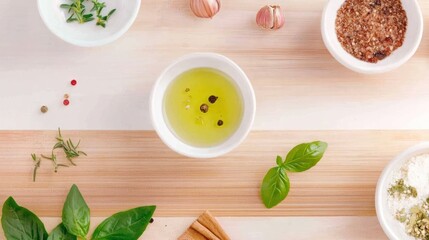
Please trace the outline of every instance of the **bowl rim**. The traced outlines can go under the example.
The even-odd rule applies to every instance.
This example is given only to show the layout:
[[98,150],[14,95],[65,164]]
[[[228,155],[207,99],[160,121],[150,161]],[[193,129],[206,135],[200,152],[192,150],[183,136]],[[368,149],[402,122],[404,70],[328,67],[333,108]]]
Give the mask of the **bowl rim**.
[[[245,73],[240,67],[240,66],[226,56],[217,53],[207,52],[195,52],[180,57],[167,66],[159,76],[156,81],[152,89],[150,97],[150,110],[152,125],[159,137],[169,148],[177,153],[187,157],[203,159],[213,158],[221,156],[230,152],[241,144],[246,139],[252,128],[256,113],[256,96],[252,85],[249,79]],[[246,120],[243,116],[241,124],[245,124],[244,129],[238,136],[237,140],[227,145],[223,143],[212,147],[198,147],[190,145],[183,141],[174,134],[172,130],[167,127],[169,132],[175,137],[173,138],[182,144],[192,148],[201,150],[201,152],[194,152],[186,151],[173,144],[161,130],[160,124],[166,124],[165,117],[161,119],[156,118],[155,113],[156,109],[155,105],[156,97],[163,97],[165,94],[157,94],[157,90],[167,73],[179,63],[193,59],[194,58],[209,58],[226,63],[230,66],[241,76],[248,91],[250,98],[246,99],[243,95],[243,101],[248,102],[248,107],[250,114]],[[237,88],[242,94],[242,88],[237,84]],[[206,152],[202,151],[203,149],[212,150]],[[239,128],[232,136],[233,136],[241,129]],[[236,82],[237,78],[232,80]],[[158,123],[158,121],[162,121],[162,123]],[[218,147],[222,145],[222,149]]]
[[[416,43],[412,46],[411,50],[406,53],[403,57],[396,61],[384,66],[378,66],[374,64],[375,67],[362,67],[356,66],[349,62],[343,59],[342,55],[337,51],[342,51],[335,48],[329,40],[328,34],[327,19],[327,11],[331,8],[333,2],[339,0],[328,0],[324,8],[322,13],[321,26],[321,31],[322,39],[326,48],[333,57],[341,64],[347,68],[351,70],[359,73],[368,74],[375,74],[388,72],[393,70],[401,66],[407,62],[416,52],[420,46],[423,35],[424,29],[424,24],[423,15],[419,3],[415,0],[411,0],[412,4],[416,5],[417,11],[416,15],[418,19],[418,26],[416,26],[418,33],[417,39]],[[347,0],[340,0],[345,1]]]
[[414,156],[420,155],[422,151],[429,153],[429,141],[424,141],[426,142],[421,142],[410,147],[403,151],[398,155],[391,160],[385,167],[381,173],[377,183],[375,194],[375,206],[377,218],[385,234],[391,239],[398,240],[402,239],[396,235],[394,231],[392,231],[392,227],[387,224],[386,216],[383,214],[382,209],[388,204],[383,201],[382,195],[384,194],[387,189],[385,188],[388,180],[387,177],[398,164],[401,163]]
[[73,45],[81,47],[95,47],[105,45],[111,43],[115,41],[124,35],[131,27],[137,18],[141,5],[141,0],[137,0],[137,6],[132,13],[130,17],[124,26],[120,28],[117,32],[108,37],[97,40],[91,41],[86,41],[75,39],[71,39],[64,36],[55,31],[44,14],[42,14],[42,2],[47,0],[38,0],[37,2],[39,15],[45,25],[53,35],[66,42]]

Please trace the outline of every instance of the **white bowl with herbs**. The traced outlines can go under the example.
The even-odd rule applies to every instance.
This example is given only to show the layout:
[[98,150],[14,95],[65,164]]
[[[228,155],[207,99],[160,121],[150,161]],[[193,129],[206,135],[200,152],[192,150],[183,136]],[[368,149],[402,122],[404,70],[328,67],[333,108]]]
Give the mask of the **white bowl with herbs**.
[[141,0],[38,0],[38,6],[40,15],[43,21],[50,31],[61,39],[74,45],[85,47],[90,47],[104,45],[112,42],[116,40],[126,33],[136,19],[140,8]]
[[346,67],[356,72],[370,74],[388,72],[402,65],[412,57],[420,45],[423,33],[423,19],[421,10],[417,0],[409,0],[405,1],[397,0],[329,0],[323,12],[321,24],[321,31],[324,43],[331,54],[337,61]]
[[379,221],[384,231],[389,238],[393,240],[422,239],[429,239],[429,142],[425,142],[414,146],[408,149],[395,158],[384,170],[381,175],[376,190],[376,210]]

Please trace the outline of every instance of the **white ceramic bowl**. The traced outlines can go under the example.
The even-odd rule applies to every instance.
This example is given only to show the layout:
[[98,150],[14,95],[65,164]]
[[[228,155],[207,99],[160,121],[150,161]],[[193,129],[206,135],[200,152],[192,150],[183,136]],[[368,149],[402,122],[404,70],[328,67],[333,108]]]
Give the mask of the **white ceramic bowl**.
[[379,221],[386,235],[392,240],[415,240],[406,234],[405,229],[402,224],[397,221],[391,213],[388,204],[388,193],[387,191],[393,179],[393,175],[400,170],[401,167],[411,158],[420,154],[429,153],[429,142],[425,142],[416,145],[408,149],[403,152],[389,163],[385,168],[382,173],[379,179],[376,190],[375,203],[377,215]]
[[334,58],[344,66],[356,72],[370,74],[388,72],[400,66],[409,60],[415,53],[421,41],[423,33],[423,19],[421,10],[417,0],[410,0],[402,1],[403,7],[407,14],[408,21],[408,25],[404,43],[403,46],[394,51],[391,55],[382,60],[377,63],[368,63],[360,60],[345,51],[337,38],[335,27],[335,23],[337,12],[345,1],[346,0],[329,0],[322,15],[321,28],[322,37],[326,47]]
[[[180,154],[190,157],[199,158],[213,158],[227,153],[237,147],[246,137],[250,130],[254,120],[256,108],[256,104],[255,95],[251,84],[247,76],[238,65],[228,58],[219,54],[209,53],[194,53],[182,57],[174,62],[161,74],[156,82],[152,92],[150,104],[151,104],[151,115],[154,128],[163,142],[173,150]],[[195,68],[200,68],[203,67],[216,69],[228,75],[234,82],[242,96],[244,110],[241,124],[234,134],[224,142],[219,145],[210,147],[195,147],[184,142],[179,138],[175,134],[169,127],[164,111],[163,103],[165,91],[169,85],[177,76],[186,71]]]
[[[66,21],[69,15],[66,10],[60,8],[60,4],[67,4],[71,2],[71,0],[38,0],[38,5],[40,16],[50,31],[63,40],[67,42],[78,46],[89,47],[98,46],[110,43],[116,40],[124,34],[132,25],[136,18],[140,8],[141,0],[103,0],[107,6],[103,11],[103,14],[107,14],[111,10],[117,8],[116,12],[111,17],[108,21],[105,29],[96,25],[96,20],[84,24],[80,24],[75,22],[71,23],[67,23]],[[88,3],[87,12],[92,8],[92,3]]]

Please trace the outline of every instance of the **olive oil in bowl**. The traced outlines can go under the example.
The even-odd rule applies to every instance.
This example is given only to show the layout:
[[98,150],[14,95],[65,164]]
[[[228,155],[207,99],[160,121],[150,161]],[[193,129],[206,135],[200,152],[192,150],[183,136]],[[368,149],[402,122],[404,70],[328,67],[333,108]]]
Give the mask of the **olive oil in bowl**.
[[175,135],[187,144],[198,147],[209,147],[218,145],[224,142],[233,135],[240,125],[243,115],[243,100],[241,94],[234,83],[229,76],[220,71],[210,68],[196,68],[187,71],[181,74],[169,84],[165,93],[163,101],[164,114],[170,129]]

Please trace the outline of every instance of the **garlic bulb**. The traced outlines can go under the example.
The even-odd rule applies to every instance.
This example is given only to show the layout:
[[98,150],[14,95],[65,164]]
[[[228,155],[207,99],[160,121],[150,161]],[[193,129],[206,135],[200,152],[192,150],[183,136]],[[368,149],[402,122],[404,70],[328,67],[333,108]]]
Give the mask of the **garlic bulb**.
[[220,0],[190,0],[190,7],[193,12],[197,17],[206,18],[211,18],[219,12],[221,5]]
[[285,21],[285,19],[280,7],[281,6],[273,5],[267,5],[260,9],[258,13],[257,12],[256,20],[257,24],[263,28],[268,29],[272,29],[274,30],[279,29],[284,25]]

